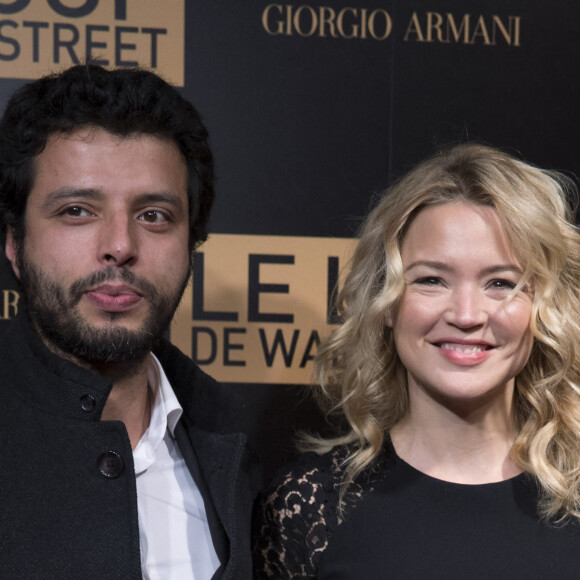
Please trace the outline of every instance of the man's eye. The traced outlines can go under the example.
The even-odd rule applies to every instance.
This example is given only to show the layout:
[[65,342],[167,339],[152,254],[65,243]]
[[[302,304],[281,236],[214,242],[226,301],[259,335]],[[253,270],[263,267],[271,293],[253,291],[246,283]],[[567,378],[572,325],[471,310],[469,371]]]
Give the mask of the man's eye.
[[85,209],[81,207],[77,206],[72,206],[67,208],[66,209],[63,213],[65,215],[73,217],[85,217],[91,214]]
[[140,219],[148,223],[158,224],[163,223],[168,221],[166,216],[160,212],[156,210],[151,210],[142,214],[139,219]]

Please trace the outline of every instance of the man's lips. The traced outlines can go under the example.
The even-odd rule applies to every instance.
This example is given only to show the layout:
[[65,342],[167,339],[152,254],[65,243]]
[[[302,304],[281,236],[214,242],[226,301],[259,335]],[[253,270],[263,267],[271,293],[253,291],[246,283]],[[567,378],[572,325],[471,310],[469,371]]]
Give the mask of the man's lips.
[[124,312],[132,309],[140,302],[143,296],[138,290],[133,287],[128,285],[112,284],[102,284],[90,289],[86,293],[88,297],[96,306],[105,311],[110,312]]

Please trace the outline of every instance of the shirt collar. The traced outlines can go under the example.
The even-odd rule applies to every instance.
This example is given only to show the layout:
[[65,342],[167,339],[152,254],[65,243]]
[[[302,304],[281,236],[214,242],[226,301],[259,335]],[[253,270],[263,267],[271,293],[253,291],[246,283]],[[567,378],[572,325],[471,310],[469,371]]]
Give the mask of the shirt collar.
[[173,437],[175,428],[183,412],[182,408],[158,359],[151,352],[148,373],[148,383],[152,399],[150,423],[147,429],[141,438],[133,453],[136,474],[143,472],[154,463],[157,448],[165,436],[167,429]]
[[164,371],[158,358],[151,352],[150,357],[151,363],[149,367],[149,376],[148,374],[149,385],[155,386],[151,389],[155,396],[152,413],[160,406],[162,409],[162,414],[166,417],[166,422],[164,426],[169,428],[171,435],[174,436],[174,431],[177,424],[183,413],[183,410]]

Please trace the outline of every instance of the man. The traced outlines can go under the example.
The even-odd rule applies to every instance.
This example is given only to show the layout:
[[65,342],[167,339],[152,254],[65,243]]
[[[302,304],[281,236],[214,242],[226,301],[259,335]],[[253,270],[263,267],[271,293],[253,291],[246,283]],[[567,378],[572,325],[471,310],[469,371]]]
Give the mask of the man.
[[79,66],[25,85],[11,98],[0,125],[0,211],[5,250],[23,292],[24,308],[0,341],[0,436],[1,466],[0,567],[2,578],[207,578],[250,579],[249,528],[254,472],[247,456],[244,435],[232,433],[237,410],[230,394],[162,338],[189,278],[194,248],[207,238],[206,224],[213,198],[213,162],[206,131],[195,109],[158,76],[143,70],[105,70],[95,65]]

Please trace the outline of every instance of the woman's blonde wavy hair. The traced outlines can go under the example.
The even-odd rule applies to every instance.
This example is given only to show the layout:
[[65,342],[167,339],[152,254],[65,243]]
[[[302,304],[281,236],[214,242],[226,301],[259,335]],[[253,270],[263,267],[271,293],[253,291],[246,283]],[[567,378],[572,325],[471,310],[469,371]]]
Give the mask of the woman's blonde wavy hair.
[[404,289],[401,243],[413,218],[426,206],[462,201],[494,207],[525,272],[516,291],[526,286],[534,289],[531,329],[535,338],[530,358],[516,380],[513,410],[517,437],[511,452],[517,465],[537,479],[543,492],[539,510],[545,518],[558,519],[571,515],[580,516],[580,236],[569,201],[577,198],[577,190],[572,180],[558,173],[537,168],[494,148],[474,143],[465,143],[442,150],[418,165],[386,192],[366,220],[343,288],[338,297],[338,306],[344,322],[319,348],[315,369],[316,393],[320,404],[329,415],[338,414],[348,423],[345,434],[329,439],[306,438],[302,447],[322,453],[337,445],[350,445],[351,451],[346,463],[343,489],[377,459],[390,429],[406,414],[408,407],[406,371],[397,355],[392,330],[384,325],[385,313],[396,308]]

